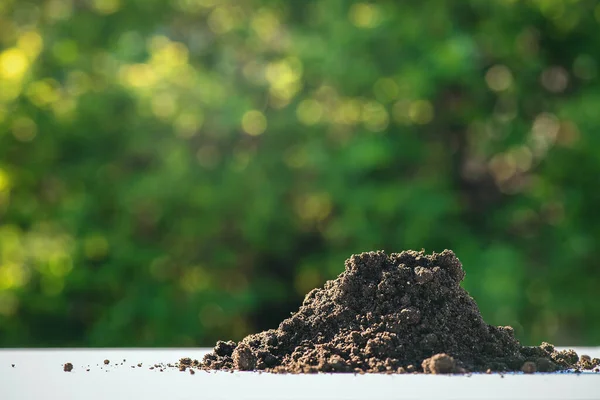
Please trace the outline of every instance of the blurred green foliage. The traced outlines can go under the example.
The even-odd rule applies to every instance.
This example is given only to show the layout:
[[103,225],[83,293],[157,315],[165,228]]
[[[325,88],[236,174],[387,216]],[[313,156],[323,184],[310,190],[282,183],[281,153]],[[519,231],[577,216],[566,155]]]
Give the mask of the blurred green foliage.
[[600,344],[600,263],[594,249],[600,238],[600,84],[597,71],[600,58],[600,7],[596,1],[559,0],[383,1],[376,2],[328,1],[108,0],[0,0],[0,346],[178,346],[211,345],[216,338],[239,338],[256,330],[273,327],[299,304],[304,293],[342,272],[344,259],[352,253],[382,248],[390,252],[411,248],[433,250],[454,249],[467,270],[466,287],[478,302],[488,323],[514,326],[524,343]]

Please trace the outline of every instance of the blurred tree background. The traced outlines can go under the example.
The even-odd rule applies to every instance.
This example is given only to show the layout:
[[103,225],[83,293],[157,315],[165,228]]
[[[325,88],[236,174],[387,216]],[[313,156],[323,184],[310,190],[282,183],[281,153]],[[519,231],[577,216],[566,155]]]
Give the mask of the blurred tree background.
[[527,345],[546,340],[569,345],[600,344],[600,261],[594,250],[600,239],[600,103],[600,6],[597,1],[557,0],[386,1],[180,0],[0,0],[0,346],[210,346],[218,338],[238,339],[257,330],[274,327],[300,304],[304,293],[342,272],[344,259],[353,253],[378,249],[394,252],[406,249],[455,250],[468,272],[464,285],[477,300],[488,323],[514,326],[518,337]]

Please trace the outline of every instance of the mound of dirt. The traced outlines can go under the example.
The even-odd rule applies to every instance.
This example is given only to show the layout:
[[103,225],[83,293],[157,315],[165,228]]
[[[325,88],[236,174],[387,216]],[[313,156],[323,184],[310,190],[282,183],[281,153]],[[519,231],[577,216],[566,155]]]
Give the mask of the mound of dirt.
[[[218,341],[212,353],[204,357],[197,367],[217,370],[262,370],[270,372],[296,373],[332,372],[387,373],[421,372],[430,373],[455,373],[497,371],[520,371],[523,367],[528,371],[548,372],[580,367],[578,355],[572,351],[555,351],[552,345],[545,343],[536,347],[521,346],[511,327],[496,327],[485,323],[475,302],[460,285],[465,275],[461,263],[451,250],[430,254],[415,251],[387,254],[383,251],[369,252],[351,256],[345,263],[345,270],[337,279],[327,282],[323,288],[313,290],[307,294],[299,310],[280,324],[278,328],[247,336],[238,343]],[[598,363],[597,359],[585,360],[585,367]]]

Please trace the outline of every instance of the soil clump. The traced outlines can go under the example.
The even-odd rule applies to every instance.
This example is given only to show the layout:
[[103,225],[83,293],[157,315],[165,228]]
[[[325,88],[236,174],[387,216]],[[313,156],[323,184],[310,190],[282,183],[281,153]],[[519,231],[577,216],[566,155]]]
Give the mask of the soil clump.
[[569,369],[590,369],[598,366],[597,359],[579,358],[574,351],[557,351],[548,343],[533,347],[522,346],[516,338],[512,327],[488,325],[483,319],[475,302],[460,285],[465,273],[459,260],[452,251],[446,250],[440,253],[427,254],[415,251],[387,254],[383,251],[369,252],[351,256],[345,263],[345,270],[334,280],[326,282],[323,288],[314,289],[307,294],[300,309],[276,328],[247,336],[238,343],[219,341],[212,352],[206,355],[202,362],[183,359],[179,362],[183,370],[190,367],[209,370],[221,370],[262,371],[284,373],[342,372],[351,373],[398,373],[417,372],[445,374],[449,373],[517,371],[534,372],[550,372]]

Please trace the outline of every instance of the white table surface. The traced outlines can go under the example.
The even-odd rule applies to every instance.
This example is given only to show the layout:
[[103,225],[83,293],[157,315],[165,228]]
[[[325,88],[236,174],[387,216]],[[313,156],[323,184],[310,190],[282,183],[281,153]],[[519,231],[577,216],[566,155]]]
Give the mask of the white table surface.
[[[341,374],[287,375],[247,372],[197,372],[193,375],[173,368],[148,370],[155,363],[175,363],[182,357],[200,359],[209,349],[6,349],[0,350],[0,400],[27,399],[112,399],[170,399],[354,399],[600,399],[600,373],[566,374],[538,374],[534,375],[516,374],[483,374],[444,376],[403,374],[399,375],[369,374],[361,375]],[[573,348],[579,353],[600,358],[600,347],[592,348]],[[65,362],[71,362],[75,368],[69,373],[62,371]],[[105,359],[111,360],[107,367],[102,363]]]

